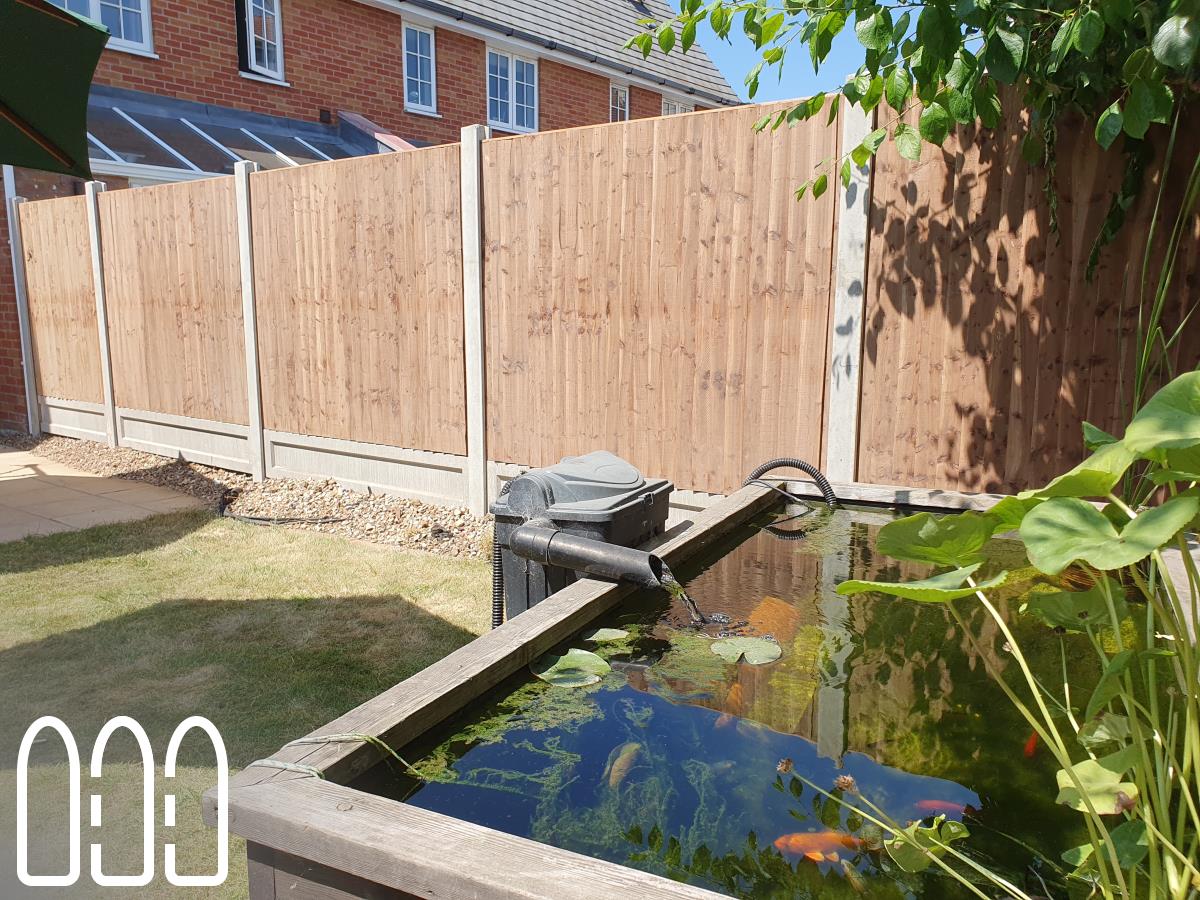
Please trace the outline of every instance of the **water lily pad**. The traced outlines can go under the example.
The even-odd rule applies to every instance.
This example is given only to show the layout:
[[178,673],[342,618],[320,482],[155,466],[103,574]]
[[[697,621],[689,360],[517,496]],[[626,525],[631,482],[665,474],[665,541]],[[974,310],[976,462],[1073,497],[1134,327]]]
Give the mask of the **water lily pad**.
[[782,652],[778,643],[763,638],[745,637],[733,637],[712,642],[711,651],[726,660],[735,663],[742,659],[749,664],[758,665],[772,662],[780,658]]
[[539,678],[555,686],[566,687],[580,687],[596,683],[611,671],[609,664],[599,656],[588,651],[572,648],[561,656],[551,655],[544,656],[531,665],[531,671]]
[[1089,803],[1099,815],[1117,815],[1131,808],[1138,798],[1138,789],[1135,783],[1121,781],[1123,771],[1122,760],[1114,765],[1106,758],[1099,760],[1085,760],[1070,767],[1080,784],[1080,788],[1075,787],[1067,770],[1059,770],[1056,776],[1059,792],[1055,801],[1078,811],[1087,812]]
[[622,629],[600,627],[584,633],[582,636],[584,640],[597,643],[623,640],[629,636],[629,632]]

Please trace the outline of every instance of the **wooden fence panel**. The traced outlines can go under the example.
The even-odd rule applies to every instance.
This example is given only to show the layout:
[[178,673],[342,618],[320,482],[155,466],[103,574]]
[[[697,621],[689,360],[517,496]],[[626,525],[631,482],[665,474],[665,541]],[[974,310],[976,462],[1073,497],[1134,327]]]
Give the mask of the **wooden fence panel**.
[[[1015,113],[996,131],[961,130],[942,152],[926,144],[920,163],[903,161],[888,142],[880,152],[873,182],[858,470],[858,481],[971,491],[1009,491],[1037,485],[1076,463],[1083,455],[1081,421],[1119,432],[1125,420],[1143,244],[1151,218],[1155,187],[1151,179],[1116,242],[1105,250],[1093,281],[1084,277],[1089,253],[1125,164],[1121,153],[1100,151],[1089,129],[1064,121],[1058,135],[1058,236],[1050,232],[1044,170],[1027,166],[1020,157],[1021,128]],[[1175,285],[1172,318],[1199,294],[1200,230],[1193,229]],[[1200,150],[1200,131],[1183,129],[1176,159],[1189,160]],[[1184,342],[1186,367],[1194,366],[1200,349],[1200,329]],[[1168,195],[1174,203],[1182,192],[1182,183]]]
[[792,192],[822,159],[836,154],[838,129],[815,122],[761,136],[750,129],[764,108],[756,107],[653,119],[484,142],[484,259],[489,455],[493,459],[539,466],[564,456],[604,447],[624,456],[649,474],[670,477],[679,488],[724,492],[737,486],[755,463],[782,454],[820,459],[835,215],[832,191],[818,201],[795,202]]
[[217,178],[99,194],[99,205],[115,401],[118,407],[179,415],[241,425],[248,423],[239,259],[233,178]]
[[465,454],[465,417],[459,151],[457,144],[427,149],[260,173],[251,176],[256,288],[265,427],[275,430],[456,454]]
[[45,397],[103,403],[103,391],[86,199],[80,196],[21,203],[19,216],[24,252],[27,287],[38,394]]

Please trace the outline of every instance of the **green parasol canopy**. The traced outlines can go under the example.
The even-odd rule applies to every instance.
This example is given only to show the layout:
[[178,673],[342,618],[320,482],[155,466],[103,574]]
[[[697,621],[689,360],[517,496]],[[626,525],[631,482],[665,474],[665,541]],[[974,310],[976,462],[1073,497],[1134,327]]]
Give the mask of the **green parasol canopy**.
[[89,87],[100,55],[108,38],[107,29],[55,6],[45,0],[0,0],[0,163],[91,178],[86,123]]

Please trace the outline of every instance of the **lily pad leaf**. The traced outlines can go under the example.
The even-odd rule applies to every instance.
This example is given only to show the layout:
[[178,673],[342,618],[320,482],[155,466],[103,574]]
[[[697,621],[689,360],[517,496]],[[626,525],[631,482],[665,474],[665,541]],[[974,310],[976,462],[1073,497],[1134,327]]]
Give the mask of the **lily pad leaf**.
[[596,654],[580,649],[571,649],[561,656],[547,654],[531,665],[531,671],[539,678],[555,686],[564,687],[580,687],[596,683],[611,671],[609,664]]
[[[1138,789],[1135,783],[1121,781],[1121,772],[1115,772],[1101,761],[1089,759],[1073,765],[1070,770],[1060,770],[1055,774],[1059,790],[1056,802],[1081,812],[1088,811],[1088,801],[1099,815],[1117,815],[1132,808],[1138,797]],[[1080,788],[1075,788],[1071,776],[1072,771],[1080,784]]]
[[974,512],[939,517],[926,512],[899,519],[888,523],[880,529],[876,542],[876,550],[895,559],[930,563],[941,566],[963,567],[982,560],[981,550],[993,534],[997,526],[996,519]]
[[1084,746],[1090,748],[1101,746],[1108,743],[1123,743],[1128,740],[1131,733],[1128,719],[1124,716],[1109,712],[1105,712],[1097,718],[1088,721],[1079,729],[1078,740]]
[[1159,390],[1134,417],[1127,428],[1123,442],[1129,449],[1138,454],[1161,448],[1185,448],[1200,444],[1200,370],[1181,375]]
[[1113,609],[1119,622],[1127,617],[1128,610],[1122,585],[1104,575],[1103,582],[1085,591],[1079,592],[1064,591],[1032,595],[1022,610],[1035,616],[1051,627],[1076,632],[1084,632],[1089,627],[1112,626],[1105,590],[1112,597]]
[[735,663],[743,659],[747,664],[758,665],[769,663],[779,659],[782,653],[779,643],[763,638],[745,637],[734,637],[714,641],[711,645],[711,651],[726,660]]
[[837,594],[852,595],[868,592],[876,592],[922,602],[945,602],[973,595],[977,590],[986,590],[1002,584],[1007,579],[1007,572],[1002,572],[990,579],[978,584],[977,588],[967,585],[965,580],[983,564],[975,564],[919,580],[904,582],[875,582],[859,580],[848,580],[837,585]]
[[1021,499],[1064,497],[1102,497],[1108,495],[1137,456],[1124,442],[1115,441],[1103,444],[1089,457],[1071,470],[1055,478],[1041,489],[1020,492],[1017,496]]
[[1041,571],[1054,576],[1074,561],[1081,560],[1100,570],[1113,570],[1134,564],[1168,541],[1200,513],[1200,497],[1180,495],[1157,507],[1144,512],[1128,523],[1120,532],[1102,512],[1083,500],[1069,497],[1056,497],[1043,503],[1027,514],[1021,526],[1020,533],[1031,562]]
[[597,643],[623,640],[629,636],[629,632],[622,629],[601,627],[583,633],[582,638],[587,641]]

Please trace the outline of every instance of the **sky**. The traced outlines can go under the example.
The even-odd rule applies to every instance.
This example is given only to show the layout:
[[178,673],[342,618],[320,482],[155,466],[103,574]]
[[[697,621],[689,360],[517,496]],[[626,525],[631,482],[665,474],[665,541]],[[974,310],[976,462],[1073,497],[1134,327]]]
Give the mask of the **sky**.
[[[819,75],[814,75],[807,48],[794,42],[785,61],[782,80],[778,79],[774,71],[763,74],[754,102],[806,97],[818,92],[838,89],[862,63],[864,51],[855,36],[853,28],[848,27],[838,35]],[[745,76],[761,57],[738,27],[731,29],[728,43],[714,35],[706,20],[697,32],[697,40],[725,77],[739,97],[748,100],[744,80]]]

